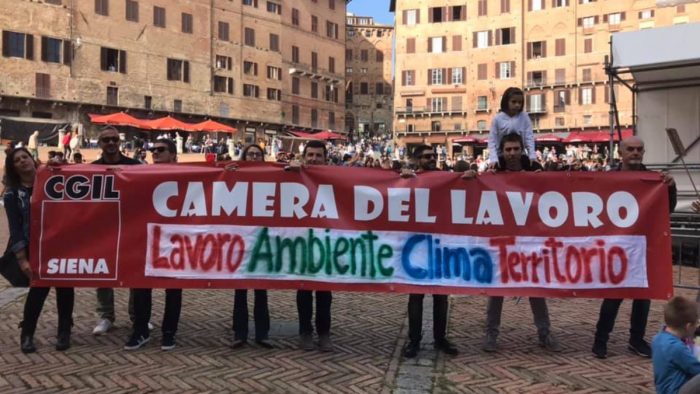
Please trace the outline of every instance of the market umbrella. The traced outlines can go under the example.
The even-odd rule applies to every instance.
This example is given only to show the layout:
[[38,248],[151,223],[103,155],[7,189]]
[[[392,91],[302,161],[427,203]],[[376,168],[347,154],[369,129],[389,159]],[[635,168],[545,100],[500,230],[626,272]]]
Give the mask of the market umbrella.
[[118,112],[114,113],[105,115],[95,114],[89,114],[90,120],[93,124],[98,124],[120,126],[128,126],[140,128],[143,128],[145,120],[138,119],[124,112]]
[[219,132],[234,133],[238,130],[233,127],[211,120],[207,120],[202,122],[195,124],[191,126],[193,130],[191,131],[208,132]]
[[195,131],[192,124],[183,122],[174,118],[170,116],[167,116],[162,118],[144,121],[143,122],[144,129],[157,130],[172,130]]
[[313,134],[313,137],[320,139],[327,140],[344,140],[348,139],[344,135],[330,131],[331,130],[326,130],[315,134]]

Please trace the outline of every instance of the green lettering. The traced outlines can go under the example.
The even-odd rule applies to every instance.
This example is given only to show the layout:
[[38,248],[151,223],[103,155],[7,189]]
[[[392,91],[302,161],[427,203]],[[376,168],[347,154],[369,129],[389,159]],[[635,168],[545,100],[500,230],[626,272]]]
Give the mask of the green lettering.
[[360,236],[368,241],[368,250],[370,270],[370,277],[375,278],[376,276],[376,270],[374,262],[374,248],[373,241],[379,239],[371,230]]
[[335,242],[335,246],[333,255],[334,259],[334,262],[336,270],[339,274],[343,275],[347,272],[349,268],[347,264],[343,264],[339,261],[339,257],[346,253],[349,248],[349,241],[343,237],[339,237]]
[[272,255],[270,242],[268,234],[268,228],[264,227],[260,232],[257,238],[250,261],[247,267],[249,272],[255,272],[257,265],[258,261],[262,259],[267,261],[268,272],[272,271]]
[[[315,274],[321,271],[323,268],[326,253],[323,246],[323,242],[319,238],[314,235],[313,229],[309,229],[308,234],[308,260],[308,269],[310,274]],[[314,253],[317,248],[318,248],[320,254],[320,258],[317,264]]]
[[393,256],[393,249],[388,245],[382,244],[378,250],[377,263],[379,270],[380,274],[385,277],[391,277],[394,271],[394,267],[384,267],[382,263],[383,263],[383,259],[390,258]]
[[357,256],[357,251],[359,245],[361,248],[361,255],[362,259],[361,268],[361,275],[362,277],[366,276],[366,247],[364,241],[361,239],[350,238],[351,246],[351,271],[352,275],[355,275],[357,266],[356,262]]

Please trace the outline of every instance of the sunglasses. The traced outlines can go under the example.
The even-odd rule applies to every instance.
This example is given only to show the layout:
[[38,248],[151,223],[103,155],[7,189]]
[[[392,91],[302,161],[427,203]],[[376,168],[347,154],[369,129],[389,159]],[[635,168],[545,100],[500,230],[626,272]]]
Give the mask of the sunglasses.
[[120,141],[119,137],[104,137],[100,138],[100,141],[104,143],[108,143],[112,142],[113,143],[117,143]]
[[167,147],[162,147],[162,146],[160,147],[154,147],[147,149],[152,153],[156,153],[154,152],[160,153],[164,153],[167,149]]
[[257,157],[263,157],[263,154],[260,152],[254,151],[256,152],[250,151],[248,152],[246,152],[246,157],[256,158]]

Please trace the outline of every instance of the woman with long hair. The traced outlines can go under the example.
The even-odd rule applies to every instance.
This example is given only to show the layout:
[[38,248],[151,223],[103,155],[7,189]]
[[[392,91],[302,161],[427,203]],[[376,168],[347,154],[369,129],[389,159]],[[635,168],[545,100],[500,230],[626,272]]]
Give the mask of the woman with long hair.
[[[7,187],[4,197],[4,204],[10,230],[10,237],[8,248],[14,254],[23,272],[31,278],[32,273],[28,260],[29,256],[30,200],[36,175],[37,164],[28,150],[24,148],[18,148],[8,152],[5,162],[5,172]],[[39,317],[50,288],[42,287],[31,287],[25,301],[23,319],[20,324],[21,330],[21,352],[26,353],[31,353],[36,351],[33,339]],[[56,299],[59,319],[57,333],[56,350],[62,351],[70,348],[70,340],[74,302],[74,288],[56,288]]]
[[[260,346],[268,349],[273,347],[268,341],[268,337],[270,326],[270,319],[268,305],[267,290],[254,289],[254,311],[255,333],[255,342]],[[233,349],[242,347],[247,343],[248,333],[248,314],[247,293],[247,289],[235,289],[233,316],[233,322],[234,340],[232,345]],[[265,152],[259,145],[251,144],[243,148],[240,155],[239,161],[254,161],[263,162],[265,159]]]

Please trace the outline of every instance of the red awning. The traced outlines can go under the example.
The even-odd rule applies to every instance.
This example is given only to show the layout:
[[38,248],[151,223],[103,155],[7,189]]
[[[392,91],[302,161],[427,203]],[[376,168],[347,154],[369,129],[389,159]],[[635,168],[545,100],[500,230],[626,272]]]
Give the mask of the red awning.
[[105,115],[95,114],[88,114],[92,123],[97,124],[120,126],[128,126],[142,128],[145,121],[136,118],[124,112],[114,113]]
[[326,130],[312,135],[316,138],[317,138],[325,140],[346,140],[347,138],[343,135],[334,132],[329,130]]
[[467,137],[461,137],[453,140],[452,142],[455,143],[465,144],[472,143],[479,143],[480,141],[479,139],[472,137]]
[[300,131],[294,130],[290,130],[289,132],[293,135],[300,138],[311,139],[320,139],[314,134],[308,133]]
[[194,124],[186,123],[169,116],[161,118],[152,120],[143,121],[143,128],[151,130],[174,130],[193,131],[197,131],[193,128]]
[[[565,143],[579,143],[583,142],[596,143],[602,143],[610,141],[610,137],[609,130],[603,130],[599,131],[581,131],[571,132],[564,140]],[[622,135],[623,139],[631,137],[633,134],[633,129],[622,129]],[[616,130],[613,136],[615,141],[619,141],[618,134]]]
[[234,133],[238,130],[236,128],[211,120],[206,120],[206,121],[192,125],[193,131],[208,132],[219,132]]
[[560,142],[564,139],[560,137],[555,135],[549,134],[541,134],[535,136],[535,141],[538,142]]

